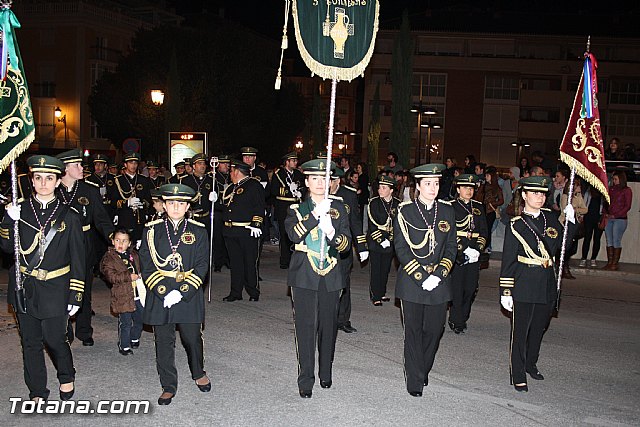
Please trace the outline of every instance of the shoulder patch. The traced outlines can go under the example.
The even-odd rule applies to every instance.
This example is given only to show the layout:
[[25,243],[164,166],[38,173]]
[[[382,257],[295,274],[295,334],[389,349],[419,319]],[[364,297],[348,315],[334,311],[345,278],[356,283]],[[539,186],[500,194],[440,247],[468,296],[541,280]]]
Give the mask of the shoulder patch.
[[334,195],[329,195],[328,197],[331,199],[340,201],[344,201],[342,197]]
[[98,184],[92,181],[88,180],[85,179],[84,182],[88,184],[98,188],[99,187],[101,187]]
[[205,226],[203,223],[196,221],[192,219],[188,219],[188,222],[195,225],[202,227],[206,227]]
[[80,213],[75,207],[71,206],[69,206],[69,209],[74,212],[79,214]]
[[164,219],[158,219],[154,220],[145,224],[145,227],[149,227],[160,223],[164,221]]
[[441,200],[443,199],[438,199],[439,202],[443,204],[451,206],[451,204],[452,206],[451,201]]
[[544,211],[551,212],[551,209],[543,207],[541,207],[540,210]]
[[409,204],[413,204],[414,202],[410,200],[408,201],[407,201],[400,203],[399,207],[402,207]]

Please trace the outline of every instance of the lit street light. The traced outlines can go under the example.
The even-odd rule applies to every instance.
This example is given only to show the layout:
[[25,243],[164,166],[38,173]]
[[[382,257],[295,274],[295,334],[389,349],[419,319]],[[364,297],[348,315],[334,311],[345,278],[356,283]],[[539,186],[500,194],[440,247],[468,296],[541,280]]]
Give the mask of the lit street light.
[[163,104],[165,93],[160,90],[152,90],[151,93],[151,97],[153,104],[157,106],[161,106]]
[[65,146],[66,148],[66,143],[68,140],[68,131],[67,127],[66,114],[63,115],[61,110],[59,106],[57,106],[54,111],[55,116],[58,120],[58,122],[62,122],[64,125],[64,136]]

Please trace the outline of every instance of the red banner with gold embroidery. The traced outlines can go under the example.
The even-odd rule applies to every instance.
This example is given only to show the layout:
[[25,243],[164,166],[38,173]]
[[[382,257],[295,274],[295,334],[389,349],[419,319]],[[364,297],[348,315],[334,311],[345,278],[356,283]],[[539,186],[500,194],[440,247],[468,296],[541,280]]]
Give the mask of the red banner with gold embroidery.
[[576,173],[588,182],[603,195],[609,203],[608,182],[605,165],[604,148],[597,97],[597,79],[596,75],[597,63],[594,56],[590,53],[586,53],[583,71],[575,98],[571,115],[560,148],[560,156],[562,161],[572,168],[576,168]]

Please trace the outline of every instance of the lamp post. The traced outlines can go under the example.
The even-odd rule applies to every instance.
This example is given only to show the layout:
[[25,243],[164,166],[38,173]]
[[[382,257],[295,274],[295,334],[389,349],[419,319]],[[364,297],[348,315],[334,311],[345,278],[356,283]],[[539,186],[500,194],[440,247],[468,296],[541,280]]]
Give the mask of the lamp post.
[[157,123],[155,127],[159,136],[156,135],[156,139],[155,144],[151,144],[156,147],[162,138],[162,132],[161,128],[162,124],[161,112],[160,108],[163,104],[165,95],[163,91],[156,89],[150,91],[152,103],[157,107]]
[[303,140],[298,140],[295,144],[295,148],[298,154],[298,156],[304,147],[304,145],[302,141]]
[[333,133],[336,135],[342,135],[343,137],[343,142],[338,144],[338,149],[342,150],[342,154],[345,155],[348,147],[348,137],[349,135],[354,136],[358,134],[354,131],[348,130],[347,131],[346,126],[344,130],[338,130]]
[[519,161],[522,155],[523,147],[530,147],[530,143],[519,141],[515,141],[510,144],[514,147],[517,147],[516,154],[516,159],[515,163],[518,167],[519,165]]
[[[421,130],[423,126],[429,128],[428,124],[427,126],[423,125],[422,118],[423,115],[431,116],[437,114],[437,110],[424,105],[421,99],[419,103],[413,106],[410,111],[417,115],[418,137],[416,146],[415,159],[415,166],[419,166],[421,162]],[[430,142],[430,132],[428,132],[428,139],[429,137],[428,145]],[[428,153],[426,158],[430,159],[430,154]]]
[[58,122],[62,122],[64,125],[64,135],[65,147],[68,140],[68,131],[67,127],[66,114],[63,115],[61,110],[59,106],[57,106],[54,111],[55,117],[57,118]]

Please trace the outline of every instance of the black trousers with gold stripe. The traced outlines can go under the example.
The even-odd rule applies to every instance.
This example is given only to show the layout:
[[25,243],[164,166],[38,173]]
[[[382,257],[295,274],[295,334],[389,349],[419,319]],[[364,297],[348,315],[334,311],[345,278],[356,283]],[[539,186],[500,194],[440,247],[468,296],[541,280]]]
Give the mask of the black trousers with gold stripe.
[[371,301],[381,301],[386,294],[388,278],[394,256],[394,252],[385,253],[370,251],[370,258],[369,262],[371,270],[370,275],[370,295]]
[[231,278],[230,295],[240,299],[244,288],[251,298],[259,298],[260,294],[258,279],[258,265],[260,240],[250,236],[235,237],[226,236],[225,241],[229,256],[231,268]]
[[24,374],[25,382],[30,391],[29,398],[39,397],[47,399],[50,391],[47,387],[47,373],[44,356],[45,347],[49,354],[57,371],[57,378],[61,384],[73,382],[75,377],[75,372],[71,350],[66,335],[68,314],[45,319],[38,319],[27,313],[23,314],[17,313],[20,334],[23,352]]
[[480,263],[476,262],[471,264],[457,265],[453,269],[451,274],[452,303],[450,308],[449,321],[455,325],[455,327],[460,328],[464,327],[469,318],[474,295],[478,286]]
[[315,354],[316,342],[319,355],[318,359],[319,367],[318,375],[321,381],[332,381],[332,367],[337,331],[337,315],[340,291],[328,292],[324,280],[321,279],[318,291],[292,287],[292,301],[294,313],[295,333],[298,361],[298,386],[300,391],[311,391],[315,382]]
[[550,321],[554,306],[554,302],[543,304],[529,303],[514,301],[512,316],[511,353],[510,357],[511,365],[511,376],[514,384],[526,383],[526,371],[534,370],[538,360],[542,339]]
[[156,354],[156,365],[163,391],[175,394],[177,390],[178,380],[177,370],[175,364],[175,355],[176,325],[179,332],[182,343],[185,349],[192,378],[194,380],[200,379],[206,375],[204,368],[203,341],[200,323],[187,323],[175,324],[171,323],[162,325],[155,325],[154,330]]
[[447,307],[448,303],[429,305],[414,303],[402,300],[401,304],[404,324],[404,366],[407,392],[421,392],[432,368],[439,345],[440,340],[443,334]]

